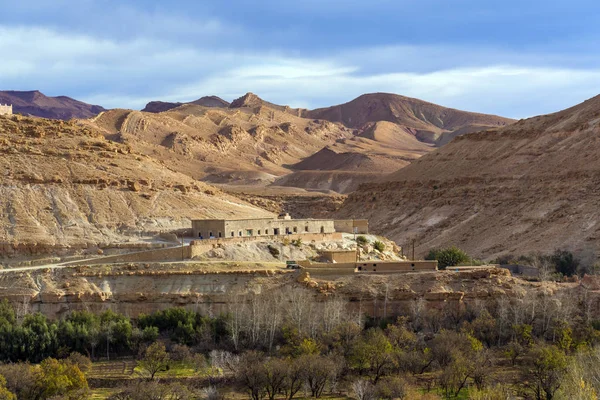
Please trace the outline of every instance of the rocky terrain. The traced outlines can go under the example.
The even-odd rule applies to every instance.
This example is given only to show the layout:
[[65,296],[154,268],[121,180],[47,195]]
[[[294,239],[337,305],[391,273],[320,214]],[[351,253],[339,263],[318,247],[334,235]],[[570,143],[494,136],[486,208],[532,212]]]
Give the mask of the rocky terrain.
[[438,246],[457,245],[474,256],[490,259],[503,254],[527,254],[537,251],[548,253],[560,248],[571,250],[585,258],[595,259],[600,243],[599,209],[600,167],[597,154],[600,150],[600,96],[572,108],[553,114],[523,120],[494,132],[487,131],[461,136],[445,146],[419,159],[380,182],[365,184],[350,196],[337,215],[348,216],[360,212],[369,219],[373,230],[403,244],[415,239],[419,256]]
[[[343,193],[352,192],[361,182],[369,182],[380,175],[393,172],[432,150],[434,146],[449,138],[472,130],[502,126],[512,121],[502,118],[453,110],[416,100],[393,95],[381,94],[366,95],[352,102],[329,111],[296,109],[268,102],[249,92],[230,104],[216,96],[205,97],[190,103],[173,103],[151,102],[142,112],[127,110],[110,110],[91,120],[82,122],[104,132],[108,139],[133,146],[134,150],[166,162],[177,171],[209,183],[224,185],[265,185],[296,187],[305,189]],[[338,118],[333,110],[339,108],[342,116],[354,111],[361,121],[351,121],[344,117]]]
[[117,243],[134,241],[141,235],[152,235],[164,231],[189,228],[191,218],[202,218],[234,216],[239,217],[257,217],[271,214],[174,170],[164,163],[137,152],[129,145],[107,140],[101,131],[70,121],[58,121],[13,115],[9,117],[0,117],[0,164],[2,172],[0,179],[0,253],[4,258],[16,254],[54,254],[74,249],[98,246],[107,247]]
[[159,114],[127,110],[110,110],[91,120],[81,122],[103,132],[107,139],[131,146],[135,151],[165,162],[173,169],[196,179],[211,183],[267,185],[273,182],[277,177],[291,172],[288,166],[296,163],[336,140],[353,136],[352,130],[341,125],[319,120],[309,120],[295,116],[283,110],[262,105],[251,95],[235,101],[229,108],[207,107],[194,104],[186,104]]
[[84,103],[65,96],[51,97],[46,96],[38,91],[0,91],[0,104],[12,104],[14,114],[18,113],[23,115],[34,116],[53,119],[67,120],[73,118],[90,118],[105,110],[103,107]]

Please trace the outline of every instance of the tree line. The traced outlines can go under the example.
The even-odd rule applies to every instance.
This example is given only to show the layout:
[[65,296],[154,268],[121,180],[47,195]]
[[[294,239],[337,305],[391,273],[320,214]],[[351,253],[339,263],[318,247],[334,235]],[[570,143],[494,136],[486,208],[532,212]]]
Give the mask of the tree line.
[[[312,291],[298,288],[255,295],[232,294],[221,313],[173,308],[139,316],[136,320],[110,310],[97,314],[86,311],[74,312],[54,322],[37,313],[19,317],[9,302],[0,302],[0,356],[5,365],[0,366],[0,398],[44,399],[59,396],[84,397],[87,386],[84,378],[91,359],[128,355],[137,359],[140,378],[118,392],[112,398],[136,400],[149,393],[158,399],[218,398],[233,388],[253,399],[292,399],[301,396],[319,398],[327,394],[348,394],[360,400],[385,399],[453,398],[498,399],[517,396],[542,400],[566,398],[594,399],[600,388],[600,380],[592,366],[599,361],[600,322],[596,319],[595,299],[583,289],[577,294],[556,295],[548,291],[526,292],[518,296],[499,296],[488,301],[444,302],[433,306],[420,298],[390,312],[391,318],[367,318],[344,298],[336,297],[317,299]],[[198,377],[209,383],[201,390],[176,384],[165,385],[155,378],[176,361],[195,365]],[[519,377],[510,383],[498,378],[497,371],[510,370]]]

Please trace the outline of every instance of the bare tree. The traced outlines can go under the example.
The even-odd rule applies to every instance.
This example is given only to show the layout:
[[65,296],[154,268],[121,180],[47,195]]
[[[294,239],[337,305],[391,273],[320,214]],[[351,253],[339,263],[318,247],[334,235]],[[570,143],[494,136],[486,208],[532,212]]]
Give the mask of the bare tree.
[[375,400],[376,398],[375,392],[375,388],[373,384],[367,380],[361,379],[352,383],[352,389],[354,394],[354,398],[358,400]]

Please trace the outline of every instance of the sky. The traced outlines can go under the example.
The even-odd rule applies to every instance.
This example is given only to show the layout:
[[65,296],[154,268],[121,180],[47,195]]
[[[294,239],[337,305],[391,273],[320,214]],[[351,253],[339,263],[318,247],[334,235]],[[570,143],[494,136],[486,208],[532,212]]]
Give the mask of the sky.
[[190,101],[206,95],[216,95],[230,101],[250,91],[269,101],[294,107],[315,108],[347,102],[364,93],[389,92],[417,98],[453,108],[519,118],[554,112],[574,105],[600,93],[600,2],[584,0],[293,0],[211,0],[0,0],[0,90],[39,90],[48,95],[64,95],[109,108],[143,108],[148,101]]

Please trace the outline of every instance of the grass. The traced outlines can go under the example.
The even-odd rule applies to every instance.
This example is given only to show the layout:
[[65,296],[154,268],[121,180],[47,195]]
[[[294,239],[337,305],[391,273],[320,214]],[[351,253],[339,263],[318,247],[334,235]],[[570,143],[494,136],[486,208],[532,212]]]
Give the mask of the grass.
[[116,393],[120,390],[117,388],[97,388],[91,390],[89,399],[92,400],[104,400],[111,396],[111,395]]
[[[181,362],[173,362],[173,361],[169,363],[169,369],[166,371],[161,371],[156,374],[156,378],[187,378],[202,375],[202,372],[197,372],[193,364],[189,363]],[[134,376],[142,376],[143,372],[138,367],[134,367]]]

